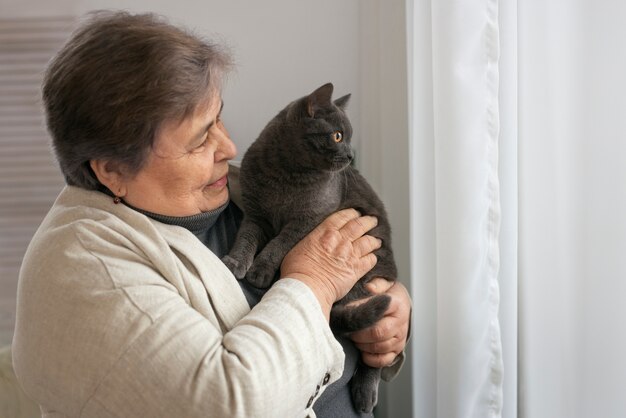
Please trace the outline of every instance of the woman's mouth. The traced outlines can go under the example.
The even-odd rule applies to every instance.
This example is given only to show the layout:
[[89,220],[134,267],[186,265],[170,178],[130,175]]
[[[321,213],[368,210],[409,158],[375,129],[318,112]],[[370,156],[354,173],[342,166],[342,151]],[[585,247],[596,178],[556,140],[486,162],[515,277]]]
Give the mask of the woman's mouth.
[[207,185],[208,188],[211,188],[220,189],[226,186],[228,182],[227,174],[214,182]]

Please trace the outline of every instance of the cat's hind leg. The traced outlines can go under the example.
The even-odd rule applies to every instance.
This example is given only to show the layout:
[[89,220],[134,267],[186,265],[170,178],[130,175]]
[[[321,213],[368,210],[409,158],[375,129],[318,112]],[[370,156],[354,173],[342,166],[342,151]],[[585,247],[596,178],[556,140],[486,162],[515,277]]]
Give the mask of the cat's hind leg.
[[350,382],[350,387],[353,403],[355,408],[358,412],[371,413],[376,405],[378,396],[378,388],[381,377],[381,369],[368,366],[361,362],[360,361],[355,373]]

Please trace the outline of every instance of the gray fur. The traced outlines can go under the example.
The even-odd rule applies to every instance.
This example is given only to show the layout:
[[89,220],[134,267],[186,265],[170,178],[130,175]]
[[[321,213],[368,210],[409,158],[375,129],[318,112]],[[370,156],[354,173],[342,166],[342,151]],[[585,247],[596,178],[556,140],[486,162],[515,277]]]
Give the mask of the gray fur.
[[[345,306],[349,302],[369,296],[364,286],[372,277],[383,277],[389,280],[395,280],[397,272],[391,247],[389,223],[382,203],[368,183],[351,164],[354,156],[351,146],[352,128],[344,109],[351,95],[332,101],[333,84],[329,83],[322,86],[309,95],[292,102],[271,120],[245,154],[241,165],[240,178],[244,217],[232,250],[223,260],[239,280],[244,278],[256,287],[265,288],[270,286],[276,278],[283,258],[290,249],[330,214],[344,208],[354,208],[363,214],[377,216],[379,225],[368,234],[382,239],[383,245],[377,252],[378,264],[357,283],[351,291],[333,306],[330,323],[334,332],[345,334],[365,328],[375,323],[382,317],[390,302],[387,295],[378,295],[356,308]],[[353,402],[358,411],[371,412],[376,403],[380,372],[361,363],[351,382]],[[333,134],[338,131],[344,136],[340,142],[334,141]]]

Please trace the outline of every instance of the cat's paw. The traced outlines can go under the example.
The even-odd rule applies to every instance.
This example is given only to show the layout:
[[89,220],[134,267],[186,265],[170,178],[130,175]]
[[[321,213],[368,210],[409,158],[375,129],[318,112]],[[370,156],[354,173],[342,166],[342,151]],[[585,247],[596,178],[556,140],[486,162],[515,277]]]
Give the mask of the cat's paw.
[[222,258],[222,262],[224,263],[237,279],[243,279],[246,275],[246,267],[241,263],[229,255],[227,255]]
[[270,287],[274,281],[276,277],[277,269],[273,264],[267,261],[257,258],[253,263],[251,267],[248,271],[245,277],[247,281],[255,287],[264,289]]
[[377,404],[378,390],[378,382],[359,380],[353,379],[351,383],[351,393],[354,406],[357,411],[364,413],[371,413],[376,405]]

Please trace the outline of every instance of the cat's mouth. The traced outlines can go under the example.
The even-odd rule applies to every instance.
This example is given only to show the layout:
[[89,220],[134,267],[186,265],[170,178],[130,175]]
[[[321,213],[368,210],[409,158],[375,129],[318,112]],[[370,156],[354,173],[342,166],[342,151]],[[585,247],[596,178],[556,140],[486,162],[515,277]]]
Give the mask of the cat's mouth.
[[353,161],[353,157],[349,156],[336,156],[335,158],[334,156],[332,163],[332,167],[333,171],[339,171],[344,169],[349,166],[352,162]]

